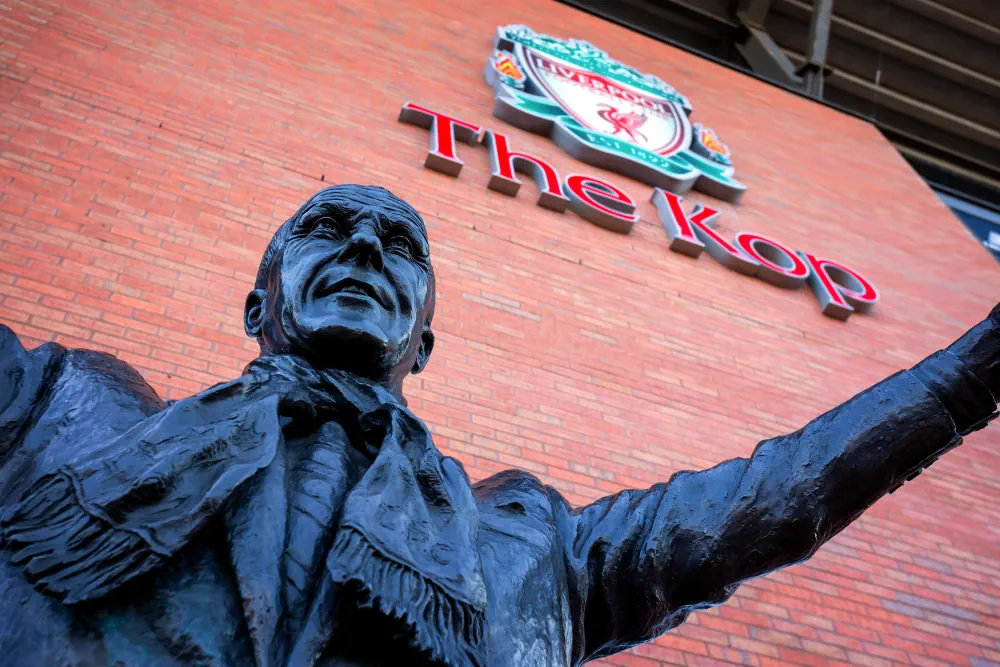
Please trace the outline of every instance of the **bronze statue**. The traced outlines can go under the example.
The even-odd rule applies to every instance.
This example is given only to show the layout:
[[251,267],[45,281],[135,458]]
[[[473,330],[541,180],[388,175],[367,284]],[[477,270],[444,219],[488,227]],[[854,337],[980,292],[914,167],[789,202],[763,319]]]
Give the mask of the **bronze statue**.
[[684,621],[693,610],[723,603],[742,581],[807,558],[884,494],[896,488],[993,417],[1000,388],[1000,306],[952,346],[888,378],[793,433],[761,442],[748,459],[733,459],[701,472],[682,472],[647,490],[626,490],[577,510],[528,472],[509,471],[472,485],[459,463],[438,453],[424,425],[404,406],[402,379],[424,368],[433,346],[434,280],[424,222],[408,204],[381,188],[344,185],[324,189],[310,200],[273,236],[246,304],[245,329],[260,342],[261,354],[239,378],[175,403],[164,403],[133,369],[109,355],[48,344],[26,352],[10,329],[0,329],[0,665],[168,665],[376,667],[434,665],[458,667],[561,667],[576,665],[646,642]]

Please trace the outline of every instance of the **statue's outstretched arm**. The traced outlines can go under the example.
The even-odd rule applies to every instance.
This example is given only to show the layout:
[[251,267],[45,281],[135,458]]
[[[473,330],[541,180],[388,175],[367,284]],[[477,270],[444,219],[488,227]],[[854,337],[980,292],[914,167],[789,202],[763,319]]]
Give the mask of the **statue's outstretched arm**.
[[761,442],[749,459],[732,459],[706,471],[676,473],[669,482],[641,491],[624,491],[574,512],[557,498],[558,524],[565,542],[575,627],[575,662],[606,655],[650,639],[682,622],[692,610],[723,603],[743,581],[806,559],[886,493],[891,492],[961,441],[961,435],[983,427],[995,415],[996,395],[1000,395],[1000,305],[987,318],[945,351],[935,353],[908,371],[897,373],[817,418],[797,432]]

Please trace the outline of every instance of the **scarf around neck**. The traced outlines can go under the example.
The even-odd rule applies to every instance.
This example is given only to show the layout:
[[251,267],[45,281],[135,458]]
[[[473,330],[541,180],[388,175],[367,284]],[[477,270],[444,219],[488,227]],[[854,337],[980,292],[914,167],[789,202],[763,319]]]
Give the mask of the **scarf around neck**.
[[335,538],[326,558],[326,572],[312,607],[330,609],[334,598],[349,586],[359,603],[373,608],[406,630],[410,645],[441,663],[458,667],[485,665],[483,641],[487,600],[477,542],[479,519],[469,480],[459,463],[438,452],[425,425],[387,391],[340,371],[316,371],[301,359],[286,355],[259,358],[250,364],[244,376],[183,400],[140,422],[108,443],[97,443],[87,456],[64,462],[45,474],[0,518],[0,541],[36,588],[69,604],[99,598],[171,558],[240,490],[245,491],[271,467],[284,444],[282,427],[290,427],[279,406],[279,396],[269,391],[275,377],[293,377],[309,385],[313,419],[332,419],[342,426],[352,446],[364,446],[374,462],[344,498]]

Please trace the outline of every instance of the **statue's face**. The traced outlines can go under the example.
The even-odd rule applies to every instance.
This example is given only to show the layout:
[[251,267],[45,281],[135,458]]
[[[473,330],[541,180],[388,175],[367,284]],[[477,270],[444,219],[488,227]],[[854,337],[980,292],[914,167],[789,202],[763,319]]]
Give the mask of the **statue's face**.
[[[340,368],[377,380],[396,380],[422,367],[434,338],[425,324],[431,288],[429,246],[420,229],[394,206],[381,205],[378,196],[356,196],[316,202],[303,211],[291,228],[288,242],[272,263],[266,293],[256,290],[247,300],[247,332],[259,336],[265,352],[299,354],[319,368]],[[253,331],[253,314],[258,316],[260,328]]]

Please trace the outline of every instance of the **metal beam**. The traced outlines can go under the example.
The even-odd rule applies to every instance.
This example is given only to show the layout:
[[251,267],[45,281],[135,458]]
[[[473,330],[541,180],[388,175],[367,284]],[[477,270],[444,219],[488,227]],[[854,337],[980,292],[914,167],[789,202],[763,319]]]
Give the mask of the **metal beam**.
[[[831,25],[831,30],[834,37],[841,37],[852,42],[866,46],[877,52],[892,56],[932,73],[995,98],[1000,98],[1000,80],[908,43],[838,15],[833,15]],[[781,0],[777,8],[778,14],[785,14],[804,23],[810,15],[812,7],[802,0]],[[776,39],[783,41],[783,33],[772,20],[772,32]]]
[[[951,133],[996,149],[1000,149],[1000,131],[960,116],[952,112],[889,89],[880,87],[873,82],[841,70],[837,70],[832,73],[827,82],[830,87],[835,87],[863,99],[874,100],[877,106],[893,110],[937,128],[946,128]],[[788,50],[788,56],[795,61],[804,62],[805,55]],[[878,124],[877,114],[873,114],[869,119]]]
[[735,16],[721,10],[714,12],[717,2],[701,2],[694,6],[686,2],[667,0],[660,2],[641,0],[558,0],[562,3],[621,25],[639,33],[725,65],[729,62],[740,25]]
[[929,154],[913,146],[898,141],[892,141],[893,146],[909,160],[920,160],[931,164],[947,172],[955,172],[967,179],[974,181],[994,190],[1000,191],[1000,180],[984,173],[964,168],[951,162]]
[[736,45],[737,49],[756,73],[785,85],[800,87],[803,80],[797,75],[795,66],[784,52],[765,30],[746,24],[747,36],[743,43]]
[[824,80],[828,73],[826,66],[826,56],[828,48],[831,20],[833,9],[833,0],[815,0],[810,22],[808,46],[806,57],[806,64],[803,72],[806,92],[813,97],[822,98]]
[[737,15],[745,25],[763,29],[765,20],[773,0],[740,0],[737,11]]
[[[950,22],[935,19],[894,2],[865,0],[837,0],[836,16],[845,18],[934,54],[995,78],[1000,78],[1000,50],[987,40],[977,36],[1000,30],[1000,26],[992,27],[987,24],[970,21],[958,21],[954,12],[942,12],[941,16],[955,19]],[[1000,5],[996,0],[946,0],[950,3],[966,2],[992,6],[995,12]],[[914,8],[925,10],[938,5],[920,0],[904,0],[913,3]],[[780,8],[776,3],[772,14]],[[972,32],[977,25],[981,30]],[[993,21],[1000,21],[1000,14]]]
[[[938,23],[945,25],[993,44],[1000,45],[1000,26],[991,24],[950,8],[941,3],[934,0],[889,0],[892,4],[921,15]],[[996,7],[996,0],[982,0],[984,7]]]
[[773,0],[740,0],[736,14],[745,31],[745,36],[742,42],[736,45],[737,49],[755,73],[783,84],[798,87],[803,81],[796,73],[794,65],[767,32],[764,23]]
[[[660,0],[651,3],[655,5],[672,6],[678,9],[682,9],[693,16],[697,16],[710,23],[723,24],[734,28],[740,24],[734,18],[731,11],[730,0]],[[645,0],[616,0],[620,3],[624,1],[641,4],[650,4]],[[608,0],[598,0],[604,2]]]

